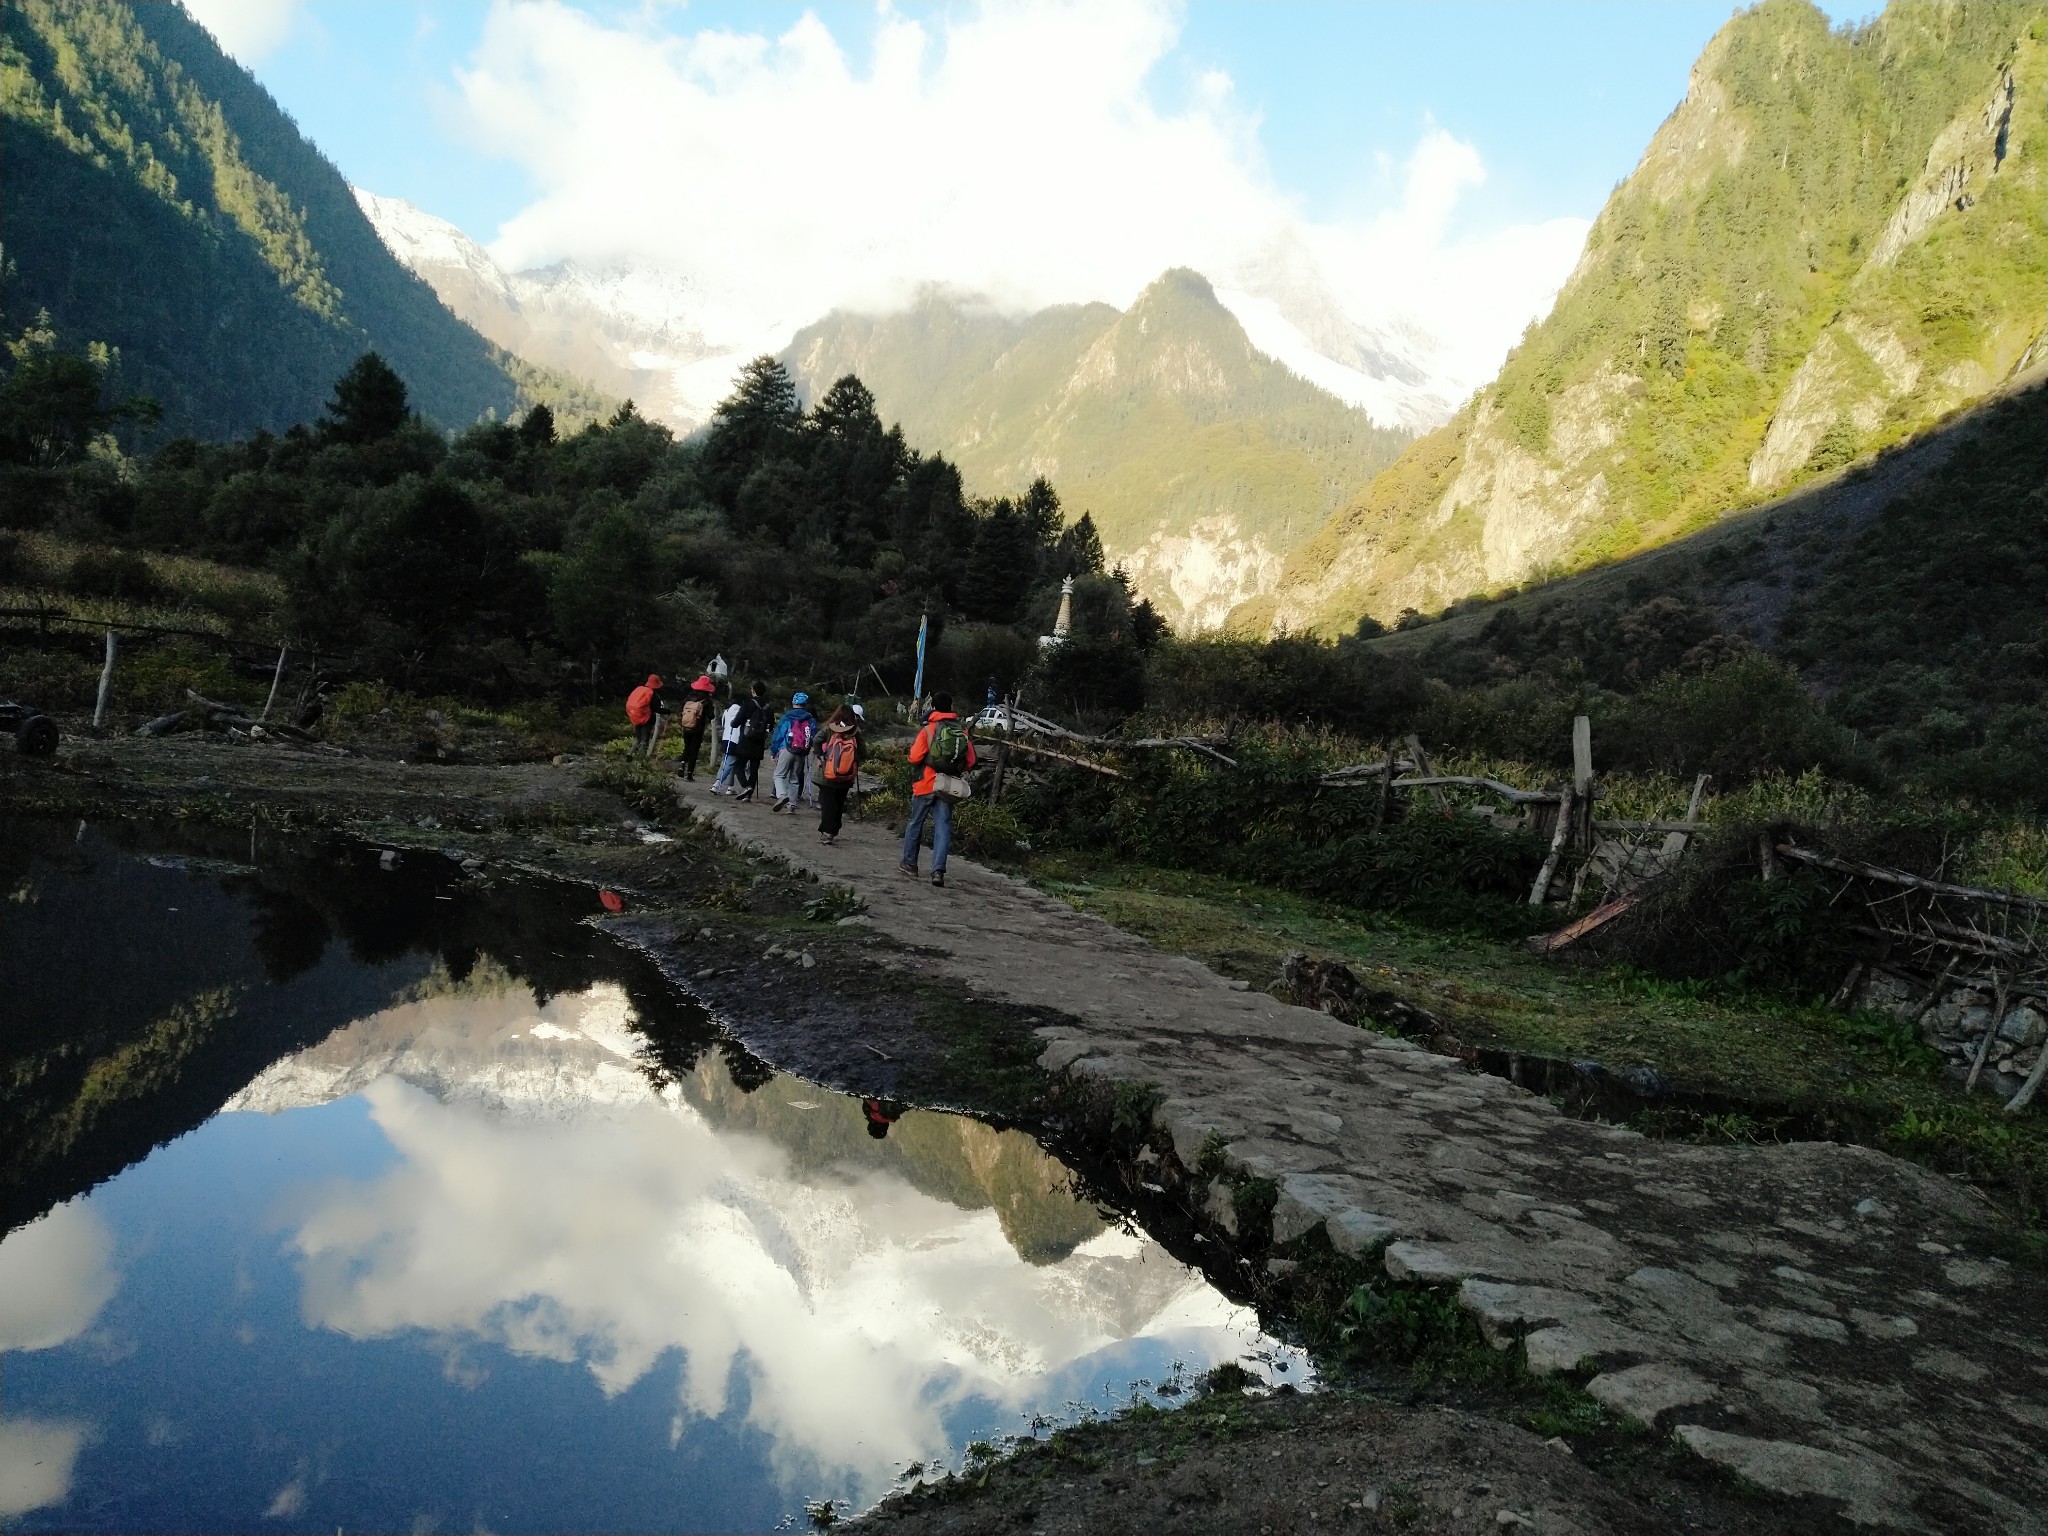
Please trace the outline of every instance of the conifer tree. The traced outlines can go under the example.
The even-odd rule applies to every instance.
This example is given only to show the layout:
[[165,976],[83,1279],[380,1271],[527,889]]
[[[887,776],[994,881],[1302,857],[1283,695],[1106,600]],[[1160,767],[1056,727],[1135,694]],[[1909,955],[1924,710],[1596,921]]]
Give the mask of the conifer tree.
[[380,440],[396,433],[408,420],[410,413],[406,384],[377,352],[365,352],[336,383],[327,410],[326,433],[337,440],[358,445]]

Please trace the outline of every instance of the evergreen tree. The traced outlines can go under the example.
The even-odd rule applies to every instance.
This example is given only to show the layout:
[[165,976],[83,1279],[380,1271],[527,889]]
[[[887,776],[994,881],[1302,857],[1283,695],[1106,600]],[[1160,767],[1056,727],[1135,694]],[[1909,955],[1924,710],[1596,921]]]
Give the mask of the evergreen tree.
[[769,459],[796,457],[803,416],[796,388],[785,367],[773,357],[761,356],[743,367],[732,394],[717,407],[700,455],[700,471],[707,489],[728,512],[736,511],[740,489],[759,466]]
[[1105,557],[1101,541],[1090,514],[1085,511],[1077,522],[1060,533],[1054,552],[1052,575],[1063,577],[1097,574],[1104,569]]
[[1035,478],[1018,505],[1018,512],[1027,531],[1034,552],[1051,552],[1061,532],[1060,499],[1049,481],[1042,475]]
[[359,446],[395,435],[411,416],[405,383],[377,352],[365,352],[336,383],[327,410],[326,432],[332,438]]
[[554,414],[546,404],[537,404],[527,414],[517,431],[521,441],[529,447],[544,447],[556,442],[556,426]]
[[1036,565],[1033,526],[1013,502],[1004,497],[994,502],[978,522],[959,597],[961,607],[970,617],[996,623],[1016,623],[1035,578]]

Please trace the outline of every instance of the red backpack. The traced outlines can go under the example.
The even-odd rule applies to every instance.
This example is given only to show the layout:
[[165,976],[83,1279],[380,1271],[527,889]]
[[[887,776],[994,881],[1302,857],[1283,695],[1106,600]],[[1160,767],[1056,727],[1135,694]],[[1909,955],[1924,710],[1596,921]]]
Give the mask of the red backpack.
[[829,734],[822,750],[823,776],[826,781],[836,783],[850,782],[857,777],[858,743],[852,732]]

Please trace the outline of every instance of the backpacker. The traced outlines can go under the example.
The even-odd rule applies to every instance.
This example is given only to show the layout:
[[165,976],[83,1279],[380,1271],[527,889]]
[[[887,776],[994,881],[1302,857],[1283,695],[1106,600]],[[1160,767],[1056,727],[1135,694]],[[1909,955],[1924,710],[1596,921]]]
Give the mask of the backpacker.
[[960,775],[967,766],[969,743],[967,732],[956,716],[935,723],[927,750],[926,764],[935,774]]
[[685,730],[695,730],[702,726],[708,706],[705,700],[700,697],[690,699],[684,703],[680,712],[680,723]]
[[847,783],[856,779],[858,764],[858,743],[852,732],[829,733],[822,749],[822,768],[824,781],[835,783]]
[[768,724],[767,713],[758,703],[748,700],[740,724],[740,738],[742,743],[750,747],[760,743],[766,737]]
[[804,754],[809,750],[813,729],[813,720],[807,716],[797,716],[791,720],[788,741],[788,749],[799,754]]

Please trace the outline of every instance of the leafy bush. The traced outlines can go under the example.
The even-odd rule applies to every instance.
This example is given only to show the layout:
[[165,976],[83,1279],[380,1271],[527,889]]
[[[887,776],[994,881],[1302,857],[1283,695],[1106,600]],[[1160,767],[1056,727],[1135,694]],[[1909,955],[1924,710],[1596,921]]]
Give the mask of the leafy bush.
[[672,813],[676,807],[674,781],[671,774],[656,764],[634,755],[628,743],[613,743],[608,745],[596,764],[583,780],[585,787],[609,792],[643,815],[656,818]]
[[1124,780],[1111,780],[1065,766],[1039,776],[1006,802],[1029,830],[1034,847],[1092,849],[1158,867],[1194,869],[1294,888],[1356,909],[1404,911],[1444,922],[1512,933],[1527,932],[1533,920],[1522,901],[1543,851],[1528,833],[1499,831],[1482,821],[1397,797],[1389,823],[1375,826],[1378,796],[1362,788],[1321,788],[1316,778],[1350,746],[1313,733],[1271,732],[1240,736],[1231,746],[1239,767],[1221,770],[1184,754],[1150,751],[1123,759]]
[[82,595],[125,599],[140,602],[153,602],[164,596],[164,586],[147,560],[132,551],[113,549],[93,549],[80,552],[72,561],[65,579],[66,590]]

